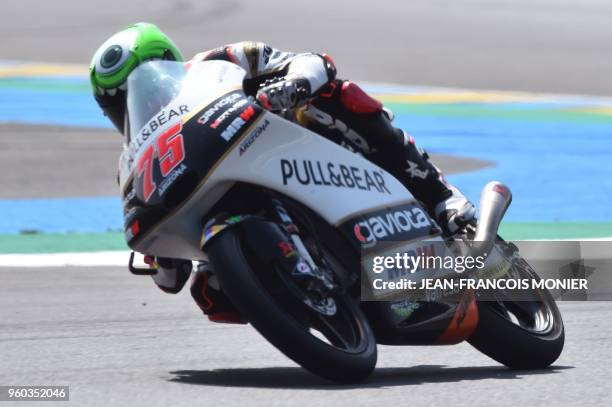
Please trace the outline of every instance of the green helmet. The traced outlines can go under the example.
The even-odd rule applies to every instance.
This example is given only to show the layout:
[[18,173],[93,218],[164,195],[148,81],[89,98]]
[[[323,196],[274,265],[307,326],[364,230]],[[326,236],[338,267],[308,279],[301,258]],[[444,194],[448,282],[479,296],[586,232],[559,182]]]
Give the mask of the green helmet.
[[130,73],[141,63],[147,60],[156,59],[183,61],[183,56],[172,40],[168,37],[154,24],[146,23],[137,23],[115,34],[102,44],[94,55],[90,65],[90,79],[95,99],[108,117],[122,134],[124,130],[125,105],[126,93],[126,81]]

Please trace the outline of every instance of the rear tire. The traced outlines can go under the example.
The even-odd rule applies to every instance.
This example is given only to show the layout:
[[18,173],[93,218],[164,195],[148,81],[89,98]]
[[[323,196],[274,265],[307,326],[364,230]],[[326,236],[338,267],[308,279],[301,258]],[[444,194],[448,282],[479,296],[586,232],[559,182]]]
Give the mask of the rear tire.
[[503,364],[512,369],[539,369],[546,368],[557,360],[564,346],[564,329],[562,323],[549,334],[539,335],[528,332],[508,321],[499,315],[488,302],[482,302],[478,304],[479,322],[477,329],[468,341],[473,346],[480,351],[498,362]]
[[[552,296],[547,289],[537,290],[538,301],[513,302],[509,301],[478,301],[479,322],[475,331],[468,341],[472,346],[493,359],[513,369],[540,369],[545,368],[555,362],[562,352],[564,344],[564,327],[560,312]],[[524,260],[515,260],[513,266],[521,276],[536,279],[540,279],[533,270]],[[529,323],[540,320],[549,322],[546,324],[534,322],[532,328]]]
[[270,270],[253,270],[246,257],[240,239],[239,228],[232,228],[225,231],[214,238],[207,246],[207,252],[225,293],[240,312],[266,339],[287,356],[300,365],[313,373],[333,381],[346,383],[357,382],[367,377],[375,367],[377,356],[376,344],[373,332],[355,300],[346,294],[333,297],[337,304],[338,314],[342,309],[346,322],[354,327],[354,336],[358,346],[354,349],[343,349],[324,341],[313,335],[307,327],[287,310],[292,307],[286,307],[270,294],[256,273]]

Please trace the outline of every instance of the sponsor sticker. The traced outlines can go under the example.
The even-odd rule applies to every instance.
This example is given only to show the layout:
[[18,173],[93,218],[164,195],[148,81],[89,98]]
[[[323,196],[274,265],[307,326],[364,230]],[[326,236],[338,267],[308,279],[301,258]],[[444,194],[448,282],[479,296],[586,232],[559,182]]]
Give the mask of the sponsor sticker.
[[402,240],[401,238],[395,239],[400,235],[413,230],[428,228],[432,226],[430,219],[421,208],[415,206],[409,209],[396,209],[383,214],[367,217],[361,221],[355,222],[353,228],[354,235],[361,243],[371,243],[380,240]]
[[241,144],[239,150],[239,154],[241,157],[265,130],[266,130],[270,123],[268,119],[264,119],[266,120],[252,132]]
[[240,100],[219,115],[220,116],[210,124],[210,128],[215,129],[224,121],[233,114],[243,108],[243,106],[247,104],[247,99],[242,99],[244,100]]
[[131,156],[148,140],[151,135],[161,127],[175,119],[189,112],[189,109],[187,105],[179,105],[181,106],[163,110],[151,119],[131,141],[129,145]]
[[221,136],[224,140],[229,141],[233,138],[244,125],[254,116],[256,112],[253,106],[249,105],[240,115],[233,120],[221,134]]
[[232,104],[243,96],[239,93],[234,93],[224,97],[209,108],[197,119],[197,122],[202,125],[206,124],[211,118],[223,108],[228,105]]
[[284,185],[311,185],[340,188],[357,189],[384,194],[392,194],[386,185],[385,174],[381,171],[366,169],[353,166],[322,161],[306,160],[296,160],[280,159],[282,180]]
[[169,174],[159,186],[158,191],[160,196],[163,195],[170,186],[188,169],[185,164],[181,163],[178,167],[171,171]]

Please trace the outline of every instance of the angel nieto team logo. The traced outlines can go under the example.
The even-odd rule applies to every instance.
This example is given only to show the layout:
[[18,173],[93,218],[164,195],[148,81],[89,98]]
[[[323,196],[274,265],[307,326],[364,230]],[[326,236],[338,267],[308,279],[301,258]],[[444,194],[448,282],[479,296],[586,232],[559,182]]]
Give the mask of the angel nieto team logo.
[[158,185],[154,182],[153,172],[154,168],[153,163],[154,159],[158,156],[158,161],[159,169],[163,178],[169,175],[185,158],[185,153],[183,137],[181,133],[183,126],[183,122],[178,122],[164,132],[152,143],[145,149],[138,161],[137,165],[138,177],[142,179],[144,201],[147,202],[156,190]]

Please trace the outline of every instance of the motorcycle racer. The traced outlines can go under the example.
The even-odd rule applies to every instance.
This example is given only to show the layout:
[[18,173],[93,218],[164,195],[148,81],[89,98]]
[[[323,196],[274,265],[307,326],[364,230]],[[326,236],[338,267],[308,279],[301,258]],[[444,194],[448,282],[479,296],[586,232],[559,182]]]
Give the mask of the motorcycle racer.
[[[452,235],[474,220],[475,208],[457,189],[446,182],[438,169],[429,159],[427,153],[417,147],[412,137],[392,125],[393,114],[353,82],[336,78],[336,65],[327,54],[287,52],[275,49],[263,43],[244,41],[201,52],[185,63],[186,68],[201,61],[222,60],[237,64],[247,72],[243,87],[246,94],[255,98],[262,107],[287,118],[367,158],[393,175],[425,206],[447,235]],[[126,105],[127,77],[141,63],[155,59],[183,61],[183,56],[172,40],[151,23],[137,23],[115,34],[102,44],[93,57],[90,67],[90,78],[96,102],[123,136],[128,132]],[[194,274],[191,292],[200,307],[208,315],[231,315],[231,306],[214,286],[214,274],[207,265],[200,265]],[[146,258],[147,262],[159,271],[152,276],[159,287],[168,292],[179,292],[191,272],[190,262],[183,260]],[[227,318],[225,322],[239,322],[235,315]]]

